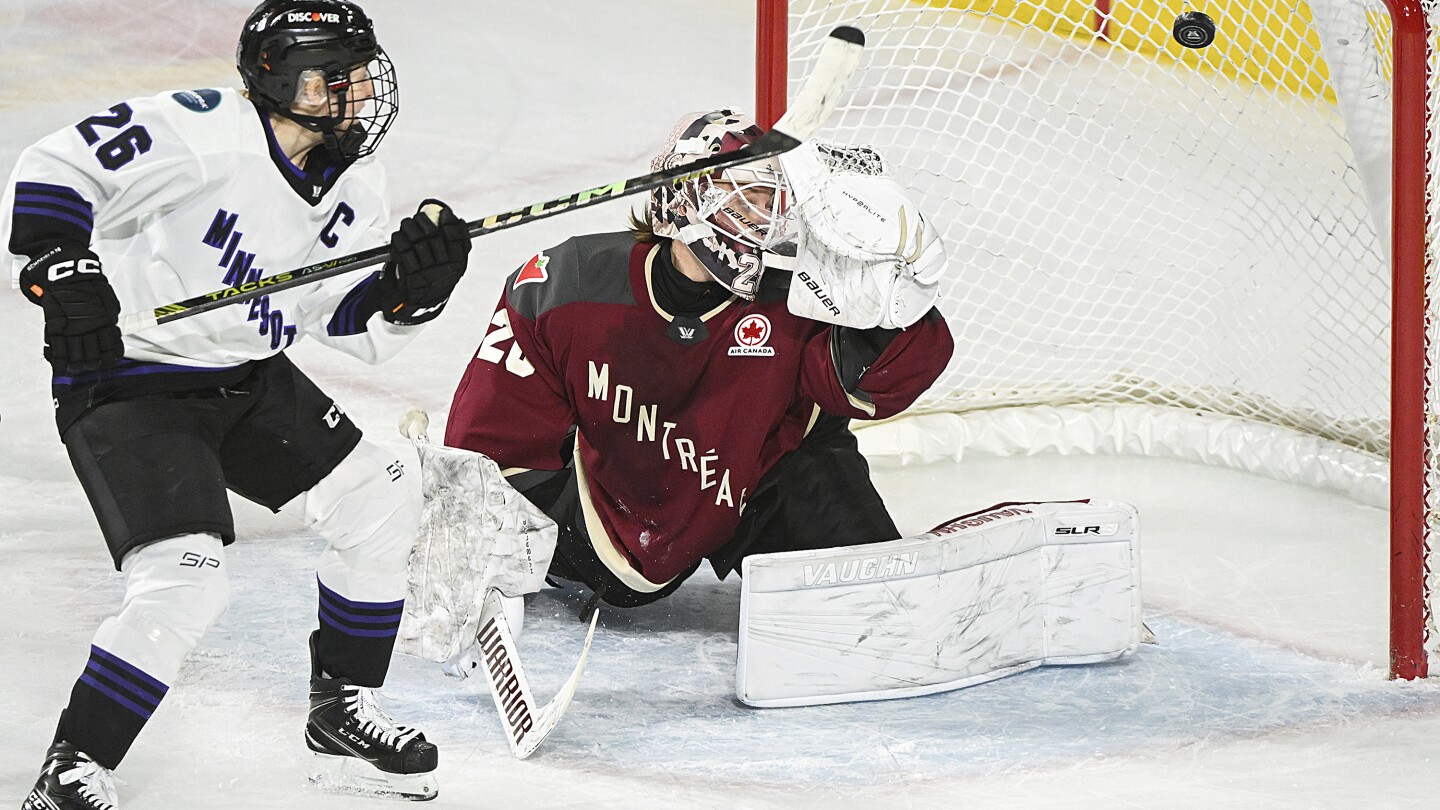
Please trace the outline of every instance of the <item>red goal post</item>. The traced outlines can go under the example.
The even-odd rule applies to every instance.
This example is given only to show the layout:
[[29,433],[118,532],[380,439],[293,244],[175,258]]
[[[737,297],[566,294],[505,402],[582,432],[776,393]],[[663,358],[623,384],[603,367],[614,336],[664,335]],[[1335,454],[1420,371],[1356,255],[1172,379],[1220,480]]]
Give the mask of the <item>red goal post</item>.
[[[1002,312],[996,323],[957,322],[957,359],[979,344],[985,356],[950,371],[916,408],[934,453],[908,452],[910,458],[943,457],[951,440],[1061,444],[1042,426],[1021,437],[999,437],[985,414],[1042,408],[1049,423],[1082,418],[1102,438],[1092,452],[1155,452],[1233,466],[1340,490],[1390,509],[1390,672],[1396,678],[1426,677],[1436,643],[1430,528],[1437,520],[1440,406],[1426,338],[1438,318],[1427,283],[1436,262],[1426,249],[1435,189],[1431,161],[1437,26],[1420,0],[1217,0],[1201,5],[1165,0],[757,0],[756,111],[762,125],[776,121],[821,29],[842,22],[864,29],[869,45],[855,86],[821,139],[876,144],[947,229],[947,244],[964,277],[942,299],[951,317]],[[1238,431],[1229,450],[1160,447],[1150,426],[1140,442],[1120,434],[1159,418],[1214,434],[1217,425]],[[1218,39],[1203,51],[1181,48],[1169,34],[1178,11],[1203,8],[1216,16]]]

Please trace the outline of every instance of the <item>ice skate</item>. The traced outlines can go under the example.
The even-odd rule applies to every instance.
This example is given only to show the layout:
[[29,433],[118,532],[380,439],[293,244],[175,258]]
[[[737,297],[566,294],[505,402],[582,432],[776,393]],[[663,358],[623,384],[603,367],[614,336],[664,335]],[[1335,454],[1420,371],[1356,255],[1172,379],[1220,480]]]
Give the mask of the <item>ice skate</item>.
[[354,685],[345,679],[328,677],[320,669],[311,638],[312,670],[309,716],[305,732],[306,744],[316,755],[317,767],[311,770],[311,781],[337,789],[397,797],[420,801],[433,799],[439,794],[434,774],[438,761],[438,748],[415,729],[395,724],[377,705],[373,689]]
[[45,763],[37,783],[23,803],[22,810],[118,810],[119,805],[110,771],[97,763],[70,743],[62,741],[54,744],[47,753]]

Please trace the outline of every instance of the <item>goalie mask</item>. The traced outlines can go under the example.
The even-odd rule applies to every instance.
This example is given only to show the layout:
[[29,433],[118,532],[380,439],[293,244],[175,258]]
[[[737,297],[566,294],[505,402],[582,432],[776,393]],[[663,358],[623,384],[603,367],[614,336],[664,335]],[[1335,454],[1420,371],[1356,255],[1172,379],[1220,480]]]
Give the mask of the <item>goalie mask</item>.
[[[650,223],[655,235],[683,241],[715,280],[739,296],[753,300],[762,270],[761,251],[777,241],[784,207],[784,188],[779,163],[774,158],[715,172],[651,192]],[[663,150],[653,159],[650,170],[658,172],[682,166],[708,156],[735,151],[759,138],[763,131],[749,117],[727,110],[684,115],[671,133]]]
[[265,0],[246,18],[237,49],[237,66],[251,99],[265,111],[286,117],[323,136],[325,148],[338,158],[349,162],[373,153],[398,113],[398,88],[393,65],[376,40],[372,22],[360,7],[346,0]]

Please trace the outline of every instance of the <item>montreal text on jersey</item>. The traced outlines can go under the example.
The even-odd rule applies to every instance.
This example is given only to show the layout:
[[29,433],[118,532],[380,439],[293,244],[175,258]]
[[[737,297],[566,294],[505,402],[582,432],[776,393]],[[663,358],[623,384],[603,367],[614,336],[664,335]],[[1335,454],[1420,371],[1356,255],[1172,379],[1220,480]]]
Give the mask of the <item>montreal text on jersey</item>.
[[681,470],[696,473],[701,491],[716,488],[714,505],[735,508],[742,515],[746,504],[747,488],[742,488],[737,499],[733,497],[730,468],[719,466],[720,457],[714,448],[702,454],[693,439],[677,435],[672,439],[672,432],[679,423],[661,420],[658,414],[658,404],[636,403],[634,387],[616,382],[614,387],[615,397],[611,400],[610,365],[605,361],[598,366],[592,359],[588,363],[589,375],[588,398],[612,403],[612,421],[618,424],[636,424],[635,441],[642,443],[657,443],[657,423],[662,429],[658,441],[664,461],[672,460],[672,445]]

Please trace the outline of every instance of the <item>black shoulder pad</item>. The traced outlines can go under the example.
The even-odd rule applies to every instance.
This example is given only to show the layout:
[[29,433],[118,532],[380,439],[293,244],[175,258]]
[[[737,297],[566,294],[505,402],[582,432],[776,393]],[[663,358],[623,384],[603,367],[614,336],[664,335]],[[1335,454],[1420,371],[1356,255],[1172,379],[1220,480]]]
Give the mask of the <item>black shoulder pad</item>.
[[634,303],[629,276],[629,258],[636,243],[628,231],[579,236],[536,254],[507,279],[507,299],[511,307],[527,318],[534,320],[547,311],[574,302],[615,303]]

